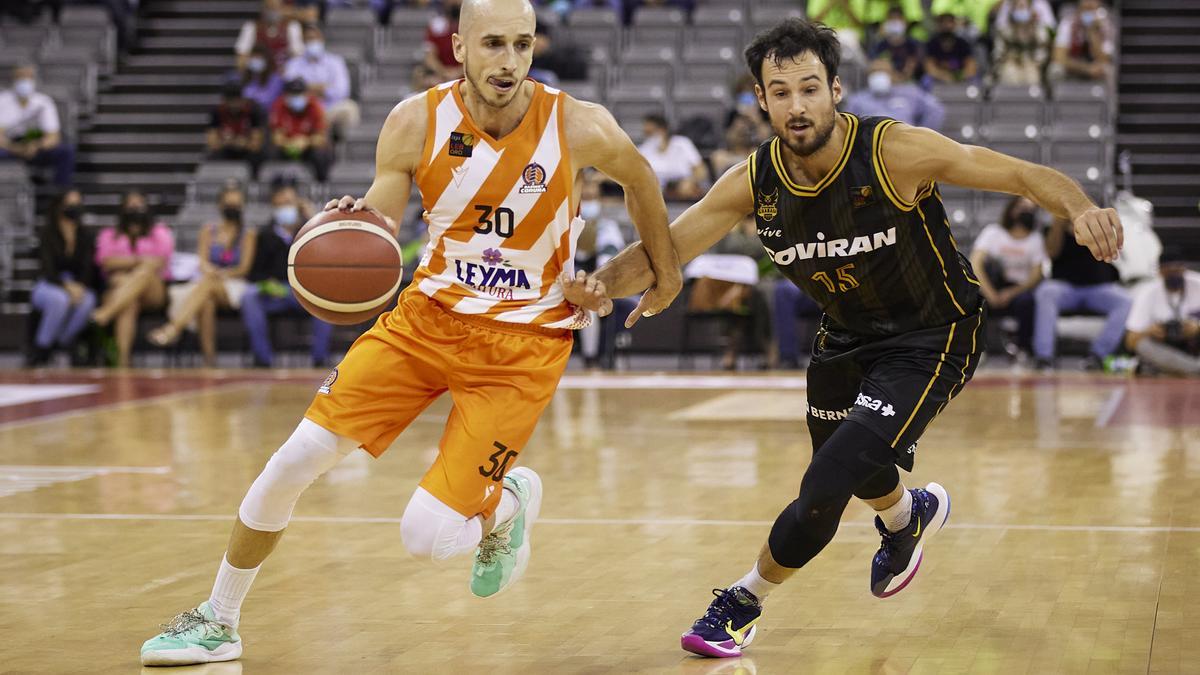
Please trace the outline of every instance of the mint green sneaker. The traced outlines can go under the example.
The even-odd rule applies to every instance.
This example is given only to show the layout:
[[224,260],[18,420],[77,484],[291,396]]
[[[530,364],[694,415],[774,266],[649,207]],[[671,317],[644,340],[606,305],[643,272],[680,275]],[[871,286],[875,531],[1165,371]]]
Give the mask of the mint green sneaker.
[[504,523],[498,523],[493,531],[484,537],[476,551],[470,584],[471,593],[480,598],[491,597],[507,589],[522,577],[528,565],[531,553],[530,531],[539,514],[543,491],[540,477],[531,469],[524,467],[516,467],[503,478],[503,486],[514,493],[519,501],[519,507],[511,519]]
[[163,632],[145,642],[141,649],[141,664],[148,666],[175,666],[236,660],[242,653],[242,643],[234,628],[217,621],[206,600],[196,608],[179,614],[168,624],[162,626]]

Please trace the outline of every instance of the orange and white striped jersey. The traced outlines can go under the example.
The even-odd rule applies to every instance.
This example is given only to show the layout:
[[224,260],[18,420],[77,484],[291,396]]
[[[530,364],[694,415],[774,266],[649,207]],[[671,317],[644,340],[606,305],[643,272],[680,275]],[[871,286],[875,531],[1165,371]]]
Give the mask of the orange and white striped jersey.
[[529,109],[515,130],[500,139],[494,139],[472,122],[460,94],[461,80],[440,85],[426,92],[428,123],[422,162],[414,176],[427,217],[430,242],[412,281],[420,290],[449,310],[504,322],[531,324],[554,328],[577,328],[584,314],[565,301],[558,278],[563,271],[573,272],[575,245],[584,222],[575,216],[572,192],[574,182],[563,122],[564,93],[537,82]]

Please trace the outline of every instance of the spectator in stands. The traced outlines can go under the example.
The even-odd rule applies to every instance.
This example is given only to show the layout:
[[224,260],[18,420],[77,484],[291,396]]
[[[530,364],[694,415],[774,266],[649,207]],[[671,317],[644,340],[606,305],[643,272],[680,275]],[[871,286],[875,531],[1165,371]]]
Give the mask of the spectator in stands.
[[[617,221],[605,213],[605,201],[611,209],[623,209],[620,188],[604,181],[601,175],[593,170],[588,170],[583,177],[580,190],[580,216],[586,223],[576,248],[575,270],[591,273],[604,264],[625,247],[625,238]],[[605,317],[593,317],[593,323],[579,331],[577,337],[586,367],[612,369],[615,365],[617,335],[625,331],[622,321],[635,307],[634,298],[614,298],[614,310]]]
[[960,17],[964,20],[963,33],[964,38],[976,39],[988,31],[991,13],[996,7],[996,0],[933,0],[930,10],[931,14],[938,17],[948,14],[955,17]]
[[533,49],[533,59],[529,77],[556,87],[559,80],[577,81],[586,80],[588,76],[588,58],[579,48],[566,42],[559,43],[553,36],[550,26],[539,22],[536,27],[536,39]]
[[253,101],[264,111],[269,111],[282,92],[284,81],[277,71],[274,62],[263,45],[256,45],[252,51],[246,65],[243,77],[243,83],[242,96]]
[[[1047,0],[1030,0],[1023,5],[1032,12],[1039,24],[1049,27],[1052,32],[1057,22],[1052,4]],[[993,3],[995,14],[993,29],[997,31],[1004,29],[1011,23],[1014,11],[1021,3],[1016,0],[1002,0],[997,3]]]
[[1159,259],[1160,278],[1148,279],[1134,288],[1132,305],[1126,325],[1126,344],[1141,360],[1139,372],[1154,370],[1171,374],[1200,375],[1200,274],[1187,268],[1180,250],[1170,246],[1164,249]]
[[303,49],[301,23],[287,18],[282,0],[263,0],[260,17],[255,21],[244,22],[235,44],[238,71],[244,70],[255,45],[263,48],[276,69],[281,69],[289,58],[300,54]]
[[348,131],[359,124],[360,112],[358,104],[351,98],[351,82],[348,68],[342,56],[327,51],[323,35],[320,28],[314,24],[304,27],[304,54],[288,61],[284,73],[285,80],[302,79],[306,84],[310,95],[322,101],[326,117],[335,139],[345,137]]
[[200,261],[200,278],[171,288],[172,301],[167,323],[153,330],[148,336],[148,341],[163,348],[176,342],[187,327],[195,325],[205,366],[215,367],[217,354],[216,321],[218,309],[239,309],[248,284],[246,278],[255,259],[256,231],[244,227],[243,214],[245,195],[239,186],[226,186],[219,195],[220,219],[203,227],[199,234],[197,255]]
[[644,140],[638,149],[650,164],[664,189],[664,194],[668,199],[695,200],[703,194],[704,186],[708,181],[708,173],[702,157],[692,141],[684,135],[671,134],[665,117],[652,113],[643,118]]
[[301,79],[294,79],[286,82],[283,95],[275,101],[270,114],[270,125],[275,156],[288,160],[308,162],[319,182],[325,182],[332,162],[328,139],[326,119],[321,101],[307,92],[307,84]]
[[890,60],[894,74],[893,79],[898,82],[912,81],[916,76],[923,57],[921,44],[908,34],[909,26],[902,8],[898,6],[891,6],[881,27],[883,39],[874,44],[867,54],[872,61],[885,58]]
[[1114,29],[1111,19],[1099,0],[1080,0],[1075,12],[1066,16],[1058,27],[1054,48],[1054,62],[1050,72],[1053,79],[1067,78],[1084,80],[1105,81],[1111,76],[1114,45]]
[[107,281],[107,288],[100,306],[92,314],[93,321],[103,327],[113,322],[117,349],[117,366],[128,367],[136,330],[138,317],[142,310],[163,308],[166,301],[165,281],[169,279],[169,263],[174,251],[174,238],[169,228],[163,222],[155,222],[143,194],[132,190],[122,196],[117,225],[100,231],[96,246],[96,261]]
[[[736,368],[739,354],[746,348],[769,357],[771,346],[771,316],[765,292],[759,289],[758,271],[769,266],[764,261],[765,255],[753,218],[746,218],[707,253],[697,257],[715,261],[723,260],[721,273],[709,268],[709,272],[694,280],[688,300],[688,311],[712,311],[727,312],[747,318],[725,326],[726,347],[721,357],[720,368],[731,371]],[[752,275],[741,278],[740,270],[742,266],[736,259],[744,259],[748,261],[744,266]]]
[[[306,315],[288,284],[288,252],[295,233],[303,223],[301,219],[300,203],[295,188],[285,183],[275,186],[272,196],[273,213],[272,222],[259,230],[249,279],[251,284],[242,297],[241,308],[242,319],[250,341],[255,365],[259,367],[271,367],[274,358],[268,320],[270,316],[279,314]],[[329,345],[332,326],[313,317],[311,352],[312,363],[316,368],[325,365],[329,355]]]
[[1044,281],[1035,292],[1034,354],[1038,368],[1053,368],[1056,344],[1057,319],[1061,313],[1085,311],[1106,316],[1104,328],[1093,341],[1085,365],[1090,369],[1101,369],[1104,358],[1112,354],[1120,345],[1131,302],[1129,293],[1117,283],[1119,275],[1115,267],[1108,263],[1095,260],[1088,249],[1075,241],[1069,222],[1056,219],[1048,230],[1045,241],[1047,253],[1052,262],[1051,278]]
[[209,156],[215,159],[247,160],[256,176],[264,154],[264,138],[265,114],[255,101],[243,96],[243,89],[237,80],[229,80],[222,90],[222,101],[211,112],[206,139]]
[[724,146],[713,152],[710,158],[715,175],[721,175],[730,167],[742,161],[764,141],[771,136],[770,126],[762,118],[762,110],[753,91],[742,91],[736,95],[736,103],[727,121],[724,133]]
[[924,68],[927,81],[950,83],[976,80],[978,76],[978,64],[974,56],[971,44],[966,40],[958,35],[958,20],[954,14],[944,13],[937,17],[937,31],[925,46]]
[[1053,25],[1044,23],[1040,15],[1031,8],[1030,0],[1013,0],[1009,21],[1003,24],[997,24],[995,44],[994,69],[997,82],[1004,85],[1036,85],[1041,83],[1043,70],[1049,57],[1050,35]]
[[31,304],[41,314],[28,364],[34,367],[47,364],[55,348],[65,349],[75,359],[73,349],[76,338],[87,325],[97,302],[95,291],[96,275],[93,237],[83,225],[82,197],[78,190],[70,189],[53,202],[39,237],[40,268],[38,279],[31,294]]
[[1036,205],[1026,198],[1014,197],[1006,207],[1000,224],[990,224],[983,229],[975,240],[970,260],[979,280],[980,289],[986,300],[993,316],[1013,316],[1018,324],[1016,347],[1027,354],[1033,352],[1032,344],[1035,306],[1034,291],[1043,278],[1042,264],[1047,260],[1044,241],[1036,226]]
[[936,130],[940,129],[945,117],[944,107],[936,97],[910,81],[895,82],[897,78],[887,59],[880,59],[872,64],[868,77],[868,90],[853,93],[846,99],[844,110],[860,116],[878,115],[891,117],[911,125],[927,127]]
[[20,160],[28,165],[53,167],[54,183],[62,189],[72,184],[75,166],[75,148],[63,139],[59,115],[54,100],[36,89],[36,68],[32,65],[19,65],[13,69],[13,84],[11,89],[0,92],[0,160]]
[[425,35],[426,54],[423,62],[429,69],[437,73],[440,81],[447,81],[460,78],[464,75],[462,64],[458,63],[454,56],[452,37],[458,30],[458,21],[461,10],[462,0],[444,0],[440,13],[430,19]]
[[796,369],[808,363],[811,345],[823,312],[815,300],[803,293],[797,285],[787,279],[779,278],[773,282],[773,303],[772,310],[777,358],[777,367],[784,369]]

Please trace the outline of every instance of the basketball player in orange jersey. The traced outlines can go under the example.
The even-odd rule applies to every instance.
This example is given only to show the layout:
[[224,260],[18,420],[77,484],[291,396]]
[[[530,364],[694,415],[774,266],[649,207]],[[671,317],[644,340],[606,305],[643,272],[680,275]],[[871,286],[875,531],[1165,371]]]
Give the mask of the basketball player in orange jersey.
[[[141,649],[142,664],[167,665],[235,660],[243,645],[236,631],[241,605],[260,566],[279,540],[301,491],[358,446],[378,457],[422,410],[448,390],[454,401],[436,459],[405,508],[399,533],[406,548],[417,557],[437,562],[474,552],[470,585],[473,594],[485,598],[504,590],[521,577],[530,556],[530,529],[538,514],[543,488],[532,469],[512,467],[555,389],[571,352],[571,329],[582,325],[585,314],[566,300],[560,274],[569,277],[580,228],[576,177],[584,167],[595,167],[625,188],[627,208],[641,235],[657,285],[643,298],[638,311],[652,315],[667,306],[681,288],[679,266],[667,231],[666,210],[655,175],[607,110],[527,79],[535,36],[535,13],[527,0],[467,0],[462,7],[459,32],[453,38],[456,57],[464,64],[465,79],[447,83],[398,104],[384,124],[377,147],[375,180],[364,198],[329,201],[326,209],[373,210],[394,224],[404,212],[413,182],[420,189],[431,238],[411,286],[401,294],[397,307],[360,338],[326,380],[298,428],[273,456],[247,493],[209,600],[178,616]],[[587,293],[586,284],[570,281],[571,293]]]

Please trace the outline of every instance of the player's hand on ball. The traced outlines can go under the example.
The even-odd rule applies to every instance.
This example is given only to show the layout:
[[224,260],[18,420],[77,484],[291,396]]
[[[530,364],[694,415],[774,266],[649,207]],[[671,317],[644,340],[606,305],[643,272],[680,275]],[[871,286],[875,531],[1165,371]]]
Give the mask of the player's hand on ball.
[[607,297],[605,285],[594,277],[589,277],[584,271],[579,271],[573,278],[568,273],[564,272],[560,280],[563,288],[564,297],[569,303],[587,310],[595,311],[601,316],[606,316],[612,311],[613,305],[611,299]]
[[1123,229],[1116,211],[1111,208],[1091,208],[1075,218],[1073,223],[1075,239],[1081,245],[1086,246],[1097,260],[1112,262],[1117,256],[1123,245]]
[[338,199],[332,199],[327,202],[323,210],[326,211],[338,210],[349,213],[357,211],[367,211],[376,215],[385,221],[394,235],[398,235],[399,231],[398,227],[394,220],[366,203],[365,198],[356,198],[350,195],[346,195]]
[[682,289],[682,276],[678,270],[673,270],[669,273],[657,273],[655,283],[644,293],[635,309],[627,318],[625,322],[625,327],[630,328],[642,317],[654,316],[667,308]]

